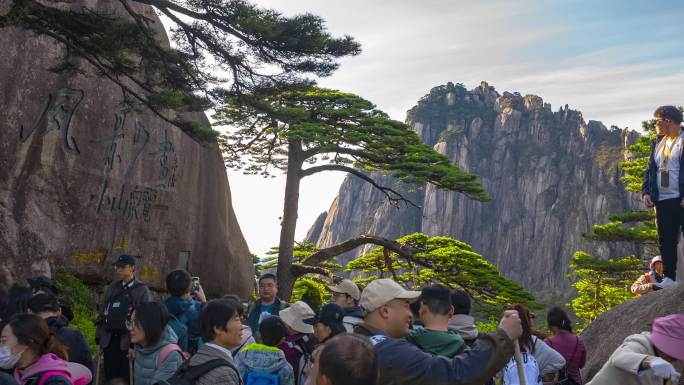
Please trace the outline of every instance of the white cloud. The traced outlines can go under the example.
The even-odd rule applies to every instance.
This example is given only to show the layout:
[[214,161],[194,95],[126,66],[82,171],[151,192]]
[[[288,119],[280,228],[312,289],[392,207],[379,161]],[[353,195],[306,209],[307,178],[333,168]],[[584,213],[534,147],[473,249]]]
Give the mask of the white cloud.
[[[342,60],[342,67],[332,77],[321,80],[319,85],[356,93],[372,101],[396,119],[404,120],[406,111],[433,87],[450,81],[463,83],[470,89],[485,80],[502,92],[506,90],[539,95],[556,108],[566,104],[582,112],[585,119],[601,120],[607,126],[614,124],[638,129],[641,121],[649,117],[656,106],[663,104],[683,104],[681,87],[684,82],[683,57],[658,60],[649,58],[659,51],[684,48],[681,40],[654,42],[648,46],[628,45],[600,47],[574,55],[553,56],[547,52],[561,52],[565,44],[580,42],[572,30],[593,26],[556,24],[547,20],[532,20],[546,4],[541,2],[501,1],[492,2],[388,0],[378,1],[345,0],[263,0],[256,2],[265,7],[277,9],[288,15],[307,12],[322,16],[333,35],[350,34],[362,43],[364,52],[359,56]],[[231,171],[229,175],[233,196],[233,204],[243,231],[253,252],[261,255],[270,247],[278,244],[279,218],[282,213],[284,178],[264,179]],[[302,183],[297,238],[301,239],[318,214],[327,209],[336,194],[343,175],[338,172],[310,177]],[[632,20],[617,20],[614,28],[630,28]],[[543,48],[530,51],[530,46]]]

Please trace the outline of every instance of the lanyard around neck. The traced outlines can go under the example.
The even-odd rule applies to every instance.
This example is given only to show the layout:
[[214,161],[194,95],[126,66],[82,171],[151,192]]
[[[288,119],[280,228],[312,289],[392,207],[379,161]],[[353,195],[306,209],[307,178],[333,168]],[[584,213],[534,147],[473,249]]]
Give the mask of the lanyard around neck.
[[670,146],[668,148],[667,142],[668,138],[663,138],[663,160],[661,168],[665,171],[668,171],[669,166],[668,163],[673,149],[680,137],[681,136],[677,136],[672,142]]

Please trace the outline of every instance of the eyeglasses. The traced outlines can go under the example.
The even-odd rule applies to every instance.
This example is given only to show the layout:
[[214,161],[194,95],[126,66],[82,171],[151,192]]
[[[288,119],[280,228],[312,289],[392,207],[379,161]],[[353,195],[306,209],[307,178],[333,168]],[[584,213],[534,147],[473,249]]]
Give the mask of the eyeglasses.
[[656,118],[655,121],[656,124],[671,121],[670,119],[666,118]]
[[125,327],[126,325],[127,330],[131,330],[137,327],[138,326],[137,322],[136,322],[132,320],[126,320],[125,323]]

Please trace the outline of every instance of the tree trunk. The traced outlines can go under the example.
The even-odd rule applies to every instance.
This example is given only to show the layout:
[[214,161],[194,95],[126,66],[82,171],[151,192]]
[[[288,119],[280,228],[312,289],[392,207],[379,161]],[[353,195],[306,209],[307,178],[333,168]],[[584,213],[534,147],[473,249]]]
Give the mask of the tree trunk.
[[293,251],[298,214],[299,191],[301,179],[300,171],[303,165],[301,142],[297,141],[291,141],[288,146],[288,163],[285,190],[283,215],[281,221],[281,230],[280,237],[277,269],[277,273],[279,292],[279,297],[285,301],[289,301],[292,294],[295,277],[291,271]]

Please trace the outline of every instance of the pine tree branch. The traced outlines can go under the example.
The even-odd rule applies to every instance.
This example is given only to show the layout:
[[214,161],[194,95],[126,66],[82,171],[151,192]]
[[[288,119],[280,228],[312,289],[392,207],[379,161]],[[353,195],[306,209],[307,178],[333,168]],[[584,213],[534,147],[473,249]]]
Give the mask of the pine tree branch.
[[402,195],[402,194],[391,188],[380,185],[367,175],[350,167],[341,165],[330,164],[328,165],[315,166],[304,170],[301,170],[299,174],[301,178],[312,175],[319,172],[326,171],[337,171],[346,172],[356,176],[364,180],[383,193],[392,205],[398,205],[401,201],[416,208],[421,209],[421,207]]
[[407,259],[412,260],[412,256],[421,250],[412,246],[399,243],[393,240],[373,235],[363,235],[333,246],[319,250],[302,261],[301,265],[314,266],[319,265],[327,260],[366,244],[372,244],[384,247],[396,253],[401,257]]
[[307,266],[300,264],[292,264],[290,270],[295,278],[308,274],[316,274],[325,276],[333,279],[337,276],[330,270],[323,267],[317,266]]

